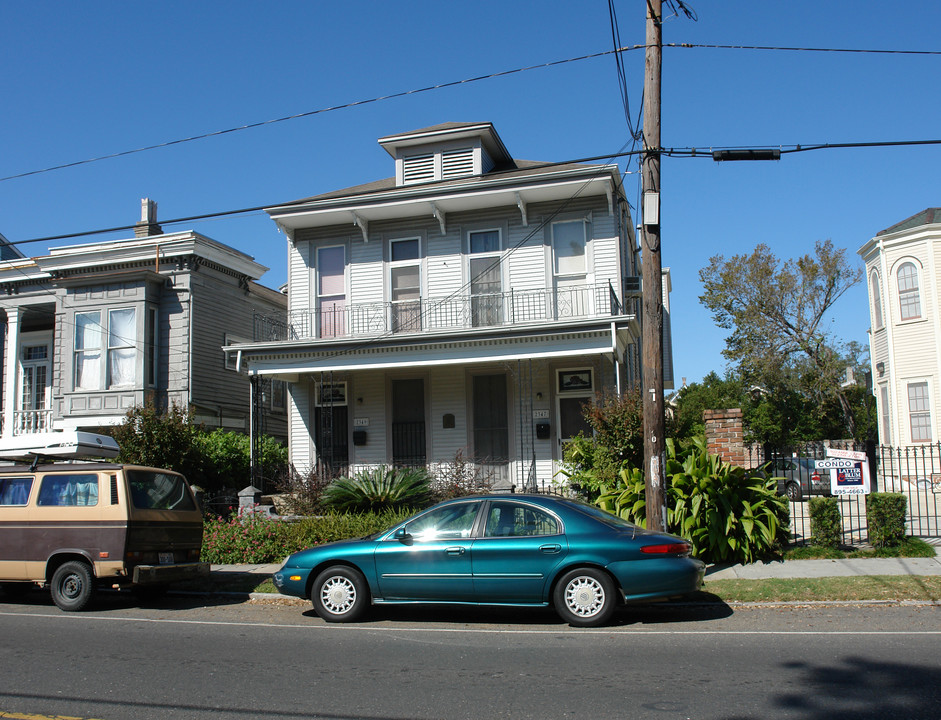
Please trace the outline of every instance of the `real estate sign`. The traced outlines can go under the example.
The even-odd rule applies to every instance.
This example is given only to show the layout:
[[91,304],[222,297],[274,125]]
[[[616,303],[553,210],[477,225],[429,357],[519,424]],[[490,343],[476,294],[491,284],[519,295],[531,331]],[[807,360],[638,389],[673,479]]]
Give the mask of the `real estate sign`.
[[815,465],[817,469],[829,469],[831,479],[831,493],[836,496],[845,495],[865,495],[871,492],[869,466],[866,454],[862,452],[832,449],[828,449],[826,459],[816,461]]

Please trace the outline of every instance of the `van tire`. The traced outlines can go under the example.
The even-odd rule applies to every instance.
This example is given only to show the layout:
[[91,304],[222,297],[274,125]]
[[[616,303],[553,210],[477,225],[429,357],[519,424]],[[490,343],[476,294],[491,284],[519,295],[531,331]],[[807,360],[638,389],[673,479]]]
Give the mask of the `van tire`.
[[69,561],[57,568],[53,574],[51,585],[51,594],[54,604],[64,611],[80,611],[86,608],[93,598],[95,593],[95,580],[91,568],[87,563],[80,561]]

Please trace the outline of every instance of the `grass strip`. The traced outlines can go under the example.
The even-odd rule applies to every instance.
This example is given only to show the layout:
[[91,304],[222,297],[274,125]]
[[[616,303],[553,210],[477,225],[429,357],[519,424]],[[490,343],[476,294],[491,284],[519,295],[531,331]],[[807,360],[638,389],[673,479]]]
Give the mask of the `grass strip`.
[[786,602],[886,600],[891,601],[913,600],[918,601],[941,601],[941,576],[894,576],[871,576],[820,578],[766,579],[757,580],[737,579],[707,580],[701,593],[693,598],[705,601],[742,602]]

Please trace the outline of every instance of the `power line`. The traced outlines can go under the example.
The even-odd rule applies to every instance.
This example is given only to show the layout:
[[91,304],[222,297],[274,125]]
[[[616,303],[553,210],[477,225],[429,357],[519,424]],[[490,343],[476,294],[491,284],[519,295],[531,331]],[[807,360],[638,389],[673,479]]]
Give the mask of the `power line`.
[[[614,49],[467,78],[312,110],[281,117],[191,136],[94,157],[1,177],[0,182],[12,180],[173,146],[302,118],[432,91],[511,75],[605,56],[613,54],[620,59],[621,53],[647,48],[644,44],[618,47]],[[713,49],[775,51],[793,51],[812,52],[936,56],[941,55],[941,51],[901,50],[883,49],[731,45],[691,43],[670,43],[663,47],[687,49]],[[687,13],[689,9],[680,2],[681,9]]]
[[665,43],[662,47],[689,49],[718,49],[741,50],[804,52],[829,53],[872,54],[931,56],[941,56],[941,51],[879,49],[853,48],[802,47],[798,46],[769,46],[747,45],[708,44],[696,43]]
[[619,47],[610,50],[477,76],[351,102],[243,125],[142,147],[16,174],[0,178],[1,182],[78,166],[195,141],[275,124],[297,119],[408,96],[506,76],[605,56],[640,49],[642,45]]

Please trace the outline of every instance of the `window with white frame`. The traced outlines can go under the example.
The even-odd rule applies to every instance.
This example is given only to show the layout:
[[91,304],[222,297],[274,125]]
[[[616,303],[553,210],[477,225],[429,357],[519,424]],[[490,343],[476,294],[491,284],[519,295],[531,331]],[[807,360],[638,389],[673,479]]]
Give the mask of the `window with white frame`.
[[317,290],[319,310],[319,327],[320,337],[327,338],[344,336],[346,332],[345,246],[320,247],[317,252],[318,273]]
[[286,407],[286,384],[284,380],[272,379],[271,390],[271,406],[272,410],[284,410]]
[[588,222],[582,219],[555,222],[551,224],[551,243],[553,270],[556,296],[555,301],[555,309],[556,317],[571,317],[584,316],[591,313],[592,300],[587,284],[588,265],[587,254]]
[[75,313],[74,360],[74,389],[79,390],[95,390],[134,386],[136,382],[137,338],[137,314],[135,308],[119,308],[106,310]]
[[421,330],[421,247],[420,238],[410,238],[391,240],[389,249],[390,269],[391,328],[393,332],[415,332]]
[[931,434],[930,401],[927,381],[911,383],[907,385],[911,434],[911,442],[931,442]]
[[913,262],[908,261],[901,264],[898,269],[897,274],[900,314],[901,321],[918,319],[922,317],[921,309],[918,270]]
[[[234,351],[225,351],[225,368],[234,371],[238,371],[241,369],[237,366],[238,358],[238,353]],[[225,334],[223,344],[227,346],[248,343],[252,341],[248,338],[229,334]]]
[[881,425],[881,436],[880,440],[883,445],[887,445],[891,443],[890,413],[888,388],[886,384],[882,384],[879,389],[880,393]]
[[879,274],[874,270],[870,276],[870,294],[872,302],[873,320],[873,328],[876,330],[882,329],[884,325],[882,306],[881,291]]
[[500,231],[496,229],[473,231],[468,234],[468,267],[472,325],[476,327],[497,325],[503,322],[502,267],[501,256],[502,248]]

